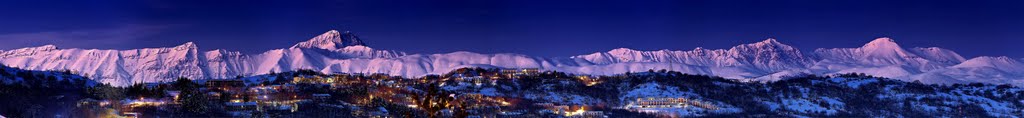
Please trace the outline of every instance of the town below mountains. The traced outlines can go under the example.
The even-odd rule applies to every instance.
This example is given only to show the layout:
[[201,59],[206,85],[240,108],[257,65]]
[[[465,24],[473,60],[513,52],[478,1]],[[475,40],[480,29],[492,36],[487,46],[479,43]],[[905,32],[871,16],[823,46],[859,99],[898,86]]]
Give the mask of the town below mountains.
[[459,68],[474,67],[499,69],[532,68],[582,75],[612,75],[662,69],[690,74],[710,75],[743,81],[767,82],[809,75],[826,75],[852,73],[863,73],[873,76],[884,77],[911,82],[918,81],[928,84],[978,83],[1024,85],[1024,65],[1017,59],[1006,57],[981,57],[965,58],[953,51],[936,47],[916,48],[905,48],[889,38],[877,38],[860,47],[848,48],[826,48],[805,52],[774,39],[738,45],[728,49],[710,49],[698,48],[686,51],[663,50],[643,51],[621,48],[608,51],[574,56],[546,58],[511,53],[483,54],[464,51],[438,54],[409,54],[399,51],[374,49],[353,33],[332,30],[288,48],[270,50],[259,54],[244,54],[239,52],[218,49],[214,50],[200,50],[196,44],[190,42],[175,47],[122,50],[80,49],[64,49],[49,45],[0,51],[0,64],[30,70],[66,71],[85,76],[98,82],[119,86],[127,86],[138,83],[169,82],[181,77],[203,80],[210,79],[225,79],[301,70],[312,70],[323,73],[344,73],[383,74],[413,78],[442,74]]
[[729,49],[696,49],[688,51],[640,51],[624,48],[590,54],[566,57],[544,58],[515,54],[481,54],[469,52],[457,52],[442,54],[411,54],[395,51],[373,49],[352,33],[333,30],[285,49],[277,49],[258,54],[246,54],[223,50],[200,52],[196,44],[188,43],[175,47],[126,50],[60,49],[52,45],[0,51],[0,117],[378,117],[572,117],[576,118],[629,117],[1015,117],[1024,116],[1024,89],[1020,88],[1024,66],[1018,60],[1006,57],[979,57],[967,59],[950,50],[938,48],[903,48],[890,38],[878,38],[858,48],[820,49],[807,53],[773,39],[733,47]]
[[1008,84],[996,85],[979,83],[942,85],[903,81],[871,76],[861,73],[838,74],[829,76],[809,75],[765,82],[753,82],[703,75],[697,75],[665,70],[652,70],[604,76],[577,75],[568,73],[535,69],[460,68],[443,74],[412,78],[382,74],[327,74],[314,70],[301,70],[227,79],[200,79],[178,78],[171,82],[151,83],[140,83],[122,87],[96,82],[68,71],[36,71],[0,66],[0,116],[11,117],[244,117],[266,118],[287,117],[371,117],[438,118],[524,117],[539,118],[697,117],[989,117],[1012,118],[1024,116],[1024,89]]

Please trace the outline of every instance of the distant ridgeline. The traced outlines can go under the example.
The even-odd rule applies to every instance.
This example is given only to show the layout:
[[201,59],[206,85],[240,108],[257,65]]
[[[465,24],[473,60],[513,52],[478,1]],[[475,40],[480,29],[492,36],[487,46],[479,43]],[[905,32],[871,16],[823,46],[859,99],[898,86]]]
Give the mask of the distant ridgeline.
[[737,45],[729,48],[717,49],[696,48],[691,50],[637,50],[621,48],[581,55],[567,55],[549,58],[510,53],[487,54],[464,51],[433,54],[411,54],[400,51],[371,48],[368,43],[351,32],[341,32],[332,30],[289,47],[270,50],[254,54],[249,54],[221,49],[201,50],[197,44],[190,42],[171,47],[162,47],[118,50],[100,49],[58,48],[55,44],[0,51],[0,63],[29,70],[69,70],[80,73],[99,82],[119,86],[128,86],[136,83],[169,82],[180,77],[195,79],[226,79],[238,76],[252,76],[305,69],[326,73],[378,73],[409,78],[416,78],[434,74],[443,74],[459,68],[472,67],[503,68],[529,68],[587,75],[610,75],[633,72],[664,69],[691,74],[710,75],[749,81],[773,81],[792,76],[859,73],[908,81],[918,80],[924,83],[979,83],[1024,85],[1024,62],[1020,59],[1005,57],[963,57],[954,51],[936,47],[905,47],[888,38],[877,38],[859,47],[839,48],[820,48],[808,53],[774,39]]
[[[412,89],[424,90],[426,86],[439,86],[441,90],[461,96],[470,95],[515,99],[556,109],[559,105],[588,106],[588,110],[612,112],[638,113],[647,117],[664,116],[696,116],[729,117],[743,116],[776,117],[808,116],[815,117],[1024,117],[1024,89],[1010,85],[972,84],[961,84],[943,85],[908,82],[859,74],[840,74],[828,76],[810,75],[769,82],[742,82],[738,80],[702,75],[694,75],[665,70],[640,72],[630,72],[613,76],[593,76],[575,75],[552,71],[537,71],[533,69],[507,69],[461,68],[445,74],[427,76],[417,79],[412,79],[382,74],[325,74],[311,70],[303,70],[229,79],[242,81],[248,86],[295,84],[301,86],[323,84],[335,86],[341,80],[325,80],[339,78],[399,82],[407,81]],[[115,87],[105,84],[96,84],[83,77],[64,72],[40,71],[27,71],[3,66],[0,76],[4,82],[0,88],[0,115],[11,117],[50,117],[51,113],[60,116],[93,116],[103,111],[73,106],[77,102],[85,100],[126,99],[161,97],[164,89],[145,89],[148,84],[138,84],[128,87]],[[203,84],[205,80],[191,80],[183,78],[167,84],[174,86],[182,86],[181,82]],[[312,114],[299,111],[290,116],[304,116]],[[400,117],[407,114],[391,114],[390,116]],[[348,86],[362,86],[344,82]],[[341,95],[346,96],[363,96],[359,95]]]

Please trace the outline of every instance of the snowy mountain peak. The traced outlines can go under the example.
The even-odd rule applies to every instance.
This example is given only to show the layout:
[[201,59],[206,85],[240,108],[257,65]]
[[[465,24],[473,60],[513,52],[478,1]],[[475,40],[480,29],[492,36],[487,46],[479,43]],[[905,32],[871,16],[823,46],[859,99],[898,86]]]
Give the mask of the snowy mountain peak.
[[983,56],[979,57],[973,58],[967,61],[980,61],[984,60],[985,61],[1012,61],[1014,60],[1010,58],[1005,56],[991,57],[993,56]]
[[38,50],[52,50],[57,49],[57,46],[48,44],[49,45],[45,45],[36,47],[30,47],[30,48]]
[[[868,57],[892,58],[905,57],[918,57],[912,53],[907,51],[898,45],[893,39],[886,37],[881,37],[883,38],[878,38],[866,44],[860,48]],[[891,57],[896,56],[898,57]]]
[[[807,57],[806,59],[799,49],[782,43],[773,38],[754,43],[735,46],[727,51],[732,54],[724,57],[734,57],[742,61],[739,63],[750,64],[757,68],[770,71],[775,71],[797,67],[803,67],[812,62]],[[742,64],[729,64],[732,65],[744,65]]]
[[763,49],[775,49],[792,50],[796,50],[793,47],[782,43],[773,38],[770,38],[759,42],[748,44],[733,47],[733,49],[740,48],[744,48]]
[[196,44],[192,42],[186,42],[186,43],[173,47],[173,49],[178,50],[197,50],[198,48]]
[[345,47],[350,46],[360,45],[365,46],[366,44],[354,34],[348,31],[342,33],[336,30],[331,30],[310,39],[310,40],[296,44],[291,48],[315,48],[333,50],[337,49],[341,49]]
[[774,38],[769,38],[767,39],[757,43],[758,44],[782,44],[779,42]]
[[29,47],[17,49],[2,51],[0,51],[0,58],[14,57],[19,56],[33,55],[39,52],[47,52],[57,50],[57,47],[53,45],[42,45],[44,46],[33,47]]
[[1022,64],[1016,60],[1013,59],[1005,56],[995,57],[985,56],[981,56],[983,57],[977,57],[963,62],[963,63],[953,66],[956,67],[962,68],[969,67],[989,67],[1009,69],[1012,68],[1011,70],[1017,70],[1022,69],[1023,66],[1024,68],[1024,64]]
[[617,54],[626,53],[633,52],[637,52],[637,50],[635,50],[628,48],[618,48],[608,51],[610,53]]
[[57,46],[53,45],[42,45],[44,46],[30,47],[22,48],[18,49],[10,50],[7,51],[14,52],[18,52],[35,51],[45,51],[56,50],[57,48]]
[[177,49],[177,47],[186,48],[193,48],[197,47],[195,43],[193,42],[187,42],[185,43],[184,43],[180,45],[176,46]]
[[697,47],[692,50],[705,50],[705,48],[701,47]]
[[862,48],[885,48],[889,49],[896,48],[900,48],[898,44],[892,39],[887,37],[881,37],[883,38],[878,38],[862,46]]
[[909,49],[918,56],[922,57],[926,59],[934,61],[948,65],[954,65],[962,62],[966,60],[966,59],[957,53],[953,51],[941,48],[935,47],[922,48],[918,47],[919,48],[915,48]]

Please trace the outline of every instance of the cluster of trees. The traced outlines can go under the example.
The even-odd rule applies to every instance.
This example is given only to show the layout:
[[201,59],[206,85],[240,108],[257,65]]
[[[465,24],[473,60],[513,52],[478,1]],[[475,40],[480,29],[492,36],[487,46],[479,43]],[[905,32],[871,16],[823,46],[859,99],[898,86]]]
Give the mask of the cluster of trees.
[[[85,88],[85,92],[89,99],[106,100],[111,101],[115,104],[119,101],[125,99],[147,98],[154,99],[168,97],[168,91],[180,91],[179,98],[177,102],[181,103],[181,107],[172,107],[164,114],[156,114],[154,115],[172,116],[185,117],[208,116],[226,116],[225,114],[221,114],[223,110],[223,106],[215,101],[210,100],[208,95],[200,90],[201,86],[188,78],[178,78],[167,86],[160,85],[154,86],[148,86],[144,84],[135,84],[131,86],[123,87],[118,87],[105,84],[101,84],[91,87]],[[153,109],[139,108],[143,111],[156,111],[154,107]]]
[[67,116],[72,116],[77,113],[73,109],[77,100],[87,97],[84,93],[88,79],[83,77],[73,75],[66,71],[29,71],[12,68],[0,65],[0,113],[7,117],[44,117]]

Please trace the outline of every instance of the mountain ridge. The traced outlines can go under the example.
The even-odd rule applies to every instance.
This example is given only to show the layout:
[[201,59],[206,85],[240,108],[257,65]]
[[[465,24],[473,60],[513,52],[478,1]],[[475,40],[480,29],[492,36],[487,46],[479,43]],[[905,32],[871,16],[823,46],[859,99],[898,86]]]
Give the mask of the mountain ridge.
[[[892,39],[885,37],[875,39],[860,47],[852,48],[822,48],[806,53],[772,38],[757,42],[742,44],[725,49],[706,49],[698,47],[692,50],[665,50],[643,51],[626,48],[619,48],[607,51],[566,57],[544,58],[512,53],[484,54],[462,51],[434,54],[409,54],[399,51],[374,49],[368,46],[353,33],[331,30],[288,48],[275,49],[256,54],[244,54],[220,49],[201,51],[195,43],[189,42],[173,47],[120,50],[78,49],[59,49],[53,45],[48,45],[0,51],[0,63],[16,67],[37,70],[59,70],[66,69],[89,74],[100,82],[124,85],[133,83],[166,81],[179,77],[187,77],[197,79],[218,79],[306,69],[310,69],[328,73],[379,73],[410,77],[444,73],[453,69],[477,66],[507,68],[535,68],[581,74],[605,75],[663,69],[695,74],[703,74],[755,81],[772,81],[784,76],[810,74],[862,73],[905,80],[928,80],[932,78],[950,78],[965,77],[966,71],[980,71],[976,69],[965,70],[953,66],[969,61],[953,51],[935,47],[921,48],[903,48]],[[988,80],[960,80],[956,81],[999,83],[991,80],[1010,80],[1014,84],[1021,84],[1022,77],[1010,75],[1021,75],[1017,69],[1024,67],[1001,67],[980,69],[986,71],[997,71],[1001,73],[983,72],[975,73],[989,73],[984,75],[969,75],[973,78]]]
[[330,30],[307,41],[302,42],[298,43],[290,48],[318,48],[322,49],[333,50],[343,48],[350,46],[366,46],[366,44],[360,39],[355,35],[349,31],[342,33],[336,30]]

